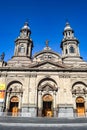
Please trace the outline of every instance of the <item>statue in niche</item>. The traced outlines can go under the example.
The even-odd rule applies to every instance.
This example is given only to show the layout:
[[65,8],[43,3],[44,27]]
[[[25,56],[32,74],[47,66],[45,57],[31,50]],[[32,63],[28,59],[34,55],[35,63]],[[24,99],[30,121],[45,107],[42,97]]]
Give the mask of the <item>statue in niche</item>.
[[3,61],[5,56],[5,55],[4,51],[0,56],[0,61]]

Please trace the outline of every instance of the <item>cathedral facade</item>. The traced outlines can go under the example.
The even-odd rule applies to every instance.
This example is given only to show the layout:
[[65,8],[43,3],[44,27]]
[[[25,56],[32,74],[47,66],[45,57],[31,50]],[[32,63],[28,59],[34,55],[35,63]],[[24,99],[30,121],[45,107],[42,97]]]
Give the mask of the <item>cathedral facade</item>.
[[48,41],[46,41],[46,45],[42,51],[37,53],[32,56],[33,41],[30,37],[31,32],[30,27],[29,28],[27,21],[22,28],[21,27],[20,33],[15,42],[14,55],[9,61],[5,62],[3,56],[1,57],[0,64],[0,111],[1,115],[19,116],[36,117],[73,117],[86,116],[87,114],[87,64],[80,55],[79,45],[79,41],[78,40],[74,35],[74,31],[71,27],[69,23],[67,22],[63,32],[63,38],[60,45],[62,51],[61,55],[53,51],[48,45]]

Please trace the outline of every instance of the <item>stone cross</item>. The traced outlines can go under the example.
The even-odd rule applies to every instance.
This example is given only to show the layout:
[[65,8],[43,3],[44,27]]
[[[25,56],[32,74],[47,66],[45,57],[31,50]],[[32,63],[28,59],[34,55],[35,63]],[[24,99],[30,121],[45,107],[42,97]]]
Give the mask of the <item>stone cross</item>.
[[46,47],[48,47],[49,40],[46,40]]

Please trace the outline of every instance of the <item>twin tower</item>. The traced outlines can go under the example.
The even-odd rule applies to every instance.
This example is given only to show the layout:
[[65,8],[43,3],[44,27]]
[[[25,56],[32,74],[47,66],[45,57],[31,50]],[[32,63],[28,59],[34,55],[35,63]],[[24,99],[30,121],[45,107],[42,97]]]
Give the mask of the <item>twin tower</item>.
[[[27,22],[26,21],[23,27],[22,27],[20,31],[20,35],[18,37],[15,41],[15,47],[14,54],[13,58],[9,61],[8,60],[8,64],[10,64],[10,66],[13,62],[17,62],[20,61],[20,64],[29,64],[31,62],[32,58],[32,54],[33,42],[31,38],[30,39],[31,32],[30,28]],[[63,62],[68,62],[72,61],[71,62],[75,60],[79,60],[77,59],[81,60],[79,50],[79,43],[78,39],[74,36],[74,31],[71,27],[69,23],[67,22],[64,29],[63,34],[63,38],[61,42],[61,45],[60,46],[62,50],[62,54],[61,59],[62,57]]]

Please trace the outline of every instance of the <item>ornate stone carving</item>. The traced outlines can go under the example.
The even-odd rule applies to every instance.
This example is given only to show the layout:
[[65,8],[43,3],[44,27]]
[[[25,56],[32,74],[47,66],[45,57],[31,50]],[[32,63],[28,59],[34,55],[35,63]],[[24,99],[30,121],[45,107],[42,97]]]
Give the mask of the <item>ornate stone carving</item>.
[[50,78],[50,75],[45,75],[46,78]]
[[85,86],[81,84],[78,84],[74,86],[72,90],[72,94],[75,95],[80,95],[78,96],[82,95],[86,95],[87,93],[87,91],[86,86]]
[[31,74],[30,78],[31,77],[37,77],[37,74]]
[[31,73],[29,74],[25,74],[25,77],[37,77],[37,74]]
[[16,97],[14,96],[11,100],[11,102],[19,102],[19,101],[18,97]]
[[10,85],[6,91],[6,93],[8,93],[10,97],[13,96],[21,95],[22,97],[23,93],[23,89],[21,84],[17,83],[12,83],[14,84]]
[[70,75],[66,75],[68,74],[64,75],[63,74],[58,76],[60,77],[58,78],[70,78]]
[[59,89],[54,86],[56,85],[52,85],[48,83],[45,84],[40,86],[39,86],[38,90],[41,91],[48,91],[46,92],[51,91],[57,91]]
[[43,97],[43,101],[52,101],[53,99],[51,95],[47,94]]

